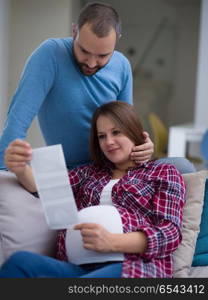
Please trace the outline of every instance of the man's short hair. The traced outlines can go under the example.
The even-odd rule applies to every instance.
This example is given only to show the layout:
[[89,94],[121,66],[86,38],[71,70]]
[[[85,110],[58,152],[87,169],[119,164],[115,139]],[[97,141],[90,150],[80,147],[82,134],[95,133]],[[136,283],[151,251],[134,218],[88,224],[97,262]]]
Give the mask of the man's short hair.
[[89,23],[93,32],[96,36],[101,38],[107,36],[113,27],[116,33],[118,39],[119,38],[121,34],[121,23],[120,18],[116,10],[109,4],[93,2],[94,3],[89,3],[83,7],[78,18],[78,29],[82,29],[80,28],[87,23]]

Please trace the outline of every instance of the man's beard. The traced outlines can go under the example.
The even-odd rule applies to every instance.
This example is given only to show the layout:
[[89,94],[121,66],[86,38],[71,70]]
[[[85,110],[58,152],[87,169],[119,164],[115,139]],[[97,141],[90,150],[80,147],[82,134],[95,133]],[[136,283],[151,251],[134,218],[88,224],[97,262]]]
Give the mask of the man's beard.
[[75,56],[76,63],[78,66],[81,72],[86,76],[91,76],[98,72],[100,69],[104,67],[105,66],[99,67],[101,66],[97,66],[93,68],[90,68],[86,65],[88,64],[82,63],[80,63],[76,58]]

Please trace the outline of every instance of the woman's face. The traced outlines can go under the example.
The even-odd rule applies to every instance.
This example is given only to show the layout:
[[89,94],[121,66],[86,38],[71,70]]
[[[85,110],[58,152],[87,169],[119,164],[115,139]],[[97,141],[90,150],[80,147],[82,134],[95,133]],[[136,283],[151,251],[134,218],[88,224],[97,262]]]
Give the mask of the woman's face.
[[127,136],[123,134],[121,130],[112,119],[106,116],[100,116],[98,117],[97,122],[97,133],[100,147],[107,159],[114,163],[115,167],[119,169],[125,169],[133,165],[131,158],[130,160],[130,155],[132,151],[134,144]]

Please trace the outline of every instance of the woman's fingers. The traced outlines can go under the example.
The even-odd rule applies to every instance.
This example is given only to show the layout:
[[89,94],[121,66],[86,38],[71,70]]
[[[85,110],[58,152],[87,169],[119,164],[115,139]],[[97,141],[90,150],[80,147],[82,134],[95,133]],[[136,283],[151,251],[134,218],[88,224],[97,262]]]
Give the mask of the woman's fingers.
[[6,166],[11,169],[14,168],[19,167],[23,167],[31,160],[32,154],[32,149],[30,145],[30,144],[25,141],[17,139],[9,144],[9,145],[5,151],[5,156],[4,158]]

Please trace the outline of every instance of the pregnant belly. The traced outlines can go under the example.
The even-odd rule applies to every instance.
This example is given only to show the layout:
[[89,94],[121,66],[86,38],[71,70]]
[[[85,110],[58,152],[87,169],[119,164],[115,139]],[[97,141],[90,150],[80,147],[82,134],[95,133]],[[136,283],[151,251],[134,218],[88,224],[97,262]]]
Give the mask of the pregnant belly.
[[[83,248],[82,238],[79,230],[68,229],[66,234],[66,238],[65,243],[68,259],[71,262],[78,265],[81,264],[101,262],[112,261],[121,261],[124,259],[124,255],[121,253],[103,253],[95,251],[89,250]],[[123,233],[123,228],[121,219],[120,215],[115,207],[110,205],[101,205],[97,206],[93,206],[89,207],[83,209],[78,213],[79,223],[96,223],[101,225],[110,232],[115,233]]]

